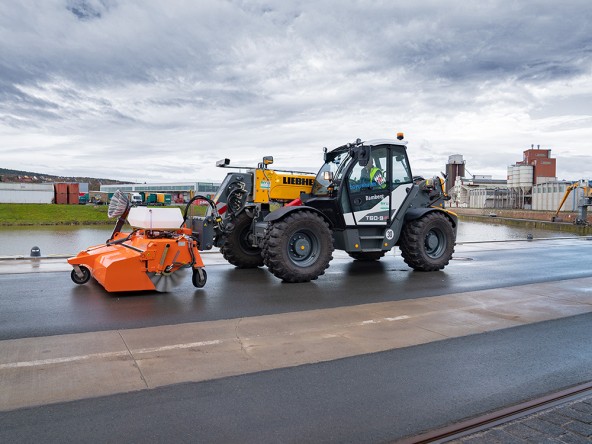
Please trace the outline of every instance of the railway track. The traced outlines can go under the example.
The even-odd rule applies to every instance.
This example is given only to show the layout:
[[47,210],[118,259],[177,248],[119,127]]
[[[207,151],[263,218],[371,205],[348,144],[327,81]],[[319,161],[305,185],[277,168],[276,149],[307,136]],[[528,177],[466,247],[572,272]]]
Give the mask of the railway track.
[[436,444],[449,442],[502,425],[514,420],[521,419],[533,414],[583,398],[592,394],[592,381],[582,384],[526,402],[505,408],[434,430],[416,436],[405,438],[395,442],[399,444]]

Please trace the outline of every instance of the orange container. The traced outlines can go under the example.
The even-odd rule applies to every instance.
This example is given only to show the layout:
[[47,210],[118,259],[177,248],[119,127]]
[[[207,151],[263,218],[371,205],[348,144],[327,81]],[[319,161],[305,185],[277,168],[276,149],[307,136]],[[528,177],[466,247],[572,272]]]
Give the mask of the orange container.
[[68,204],[72,204],[77,205],[79,204],[79,184],[77,183],[69,183],[68,186]]
[[68,202],[68,184],[66,183],[56,183],[54,184],[55,196],[55,203],[58,204],[67,204]]

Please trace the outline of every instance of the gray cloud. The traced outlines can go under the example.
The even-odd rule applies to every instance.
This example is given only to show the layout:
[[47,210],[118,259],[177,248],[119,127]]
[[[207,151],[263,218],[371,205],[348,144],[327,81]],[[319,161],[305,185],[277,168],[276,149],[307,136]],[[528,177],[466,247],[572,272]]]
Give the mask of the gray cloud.
[[[344,2],[333,0],[291,3],[264,1],[220,1],[180,2],[97,0],[51,0],[44,2],[11,2],[0,18],[0,138],[3,147],[25,147],[31,152],[71,153],[80,150],[85,154],[72,157],[68,167],[88,169],[91,162],[98,176],[116,175],[140,180],[133,166],[123,164],[142,157],[145,180],[165,180],[178,165],[179,152],[188,169],[172,176],[206,179],[222,175],[212,169],[214,159],[229,156],[255,162],[261,155],[273,154],[288,165],[317,165],[321,148],[361,138],[386,137],[404,129],[418,152],[416,168],[438,173],[444,165],[433,165],[460,151],[475,158],[475,166],[504,176],[507,160],[489,159],[482,151],[517,150],[517,159],[533,138],[561,148],[568,142],[574,155],[581,154],[590,138],[590,94],[592,38],[588,31],[592,10],[585,1],[550,2],[544,1],[467,3],[458,1]],[[12,151],[3,157],[8,167],[19,168],[33,165]],[[38,164],[64,168],[42,154]],[[581,174],[575,162],[565,162],[573,175]],[[121,160],[114,166],[112,156]]]

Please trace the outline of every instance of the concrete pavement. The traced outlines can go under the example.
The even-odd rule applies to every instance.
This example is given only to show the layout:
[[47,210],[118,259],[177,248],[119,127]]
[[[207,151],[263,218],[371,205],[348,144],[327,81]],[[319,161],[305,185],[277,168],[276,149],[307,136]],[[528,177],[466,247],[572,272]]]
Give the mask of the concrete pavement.
[[568,280],[452,294],[433,297],[273,315],[132,329],[0,341],[0,410],[13,410],[18,408],[152,388],[181,382],[198,381],[320,362],[399,348],[580,314],[592,312],[592,278]]

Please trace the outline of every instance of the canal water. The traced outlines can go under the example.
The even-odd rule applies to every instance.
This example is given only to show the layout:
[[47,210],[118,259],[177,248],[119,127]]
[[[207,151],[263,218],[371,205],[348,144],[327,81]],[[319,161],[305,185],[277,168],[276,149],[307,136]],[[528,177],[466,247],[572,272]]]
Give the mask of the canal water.
[[[0,227],[0,256],[29,256],[32,247],[36,246],[40,248],[42,256],[61,254],[66,255],[73,255],[90,246],[104,243],[110,236],[114,226],[36,226],[34,227]],[[563,232],[535,229],[512,227],[498,224],[466,221],[461,221],[457,235],[457,243],[469,242],[515,240],[524,239],[530,234],[535,238],[568,237],[577,237],[577,234],[567,234]]]

